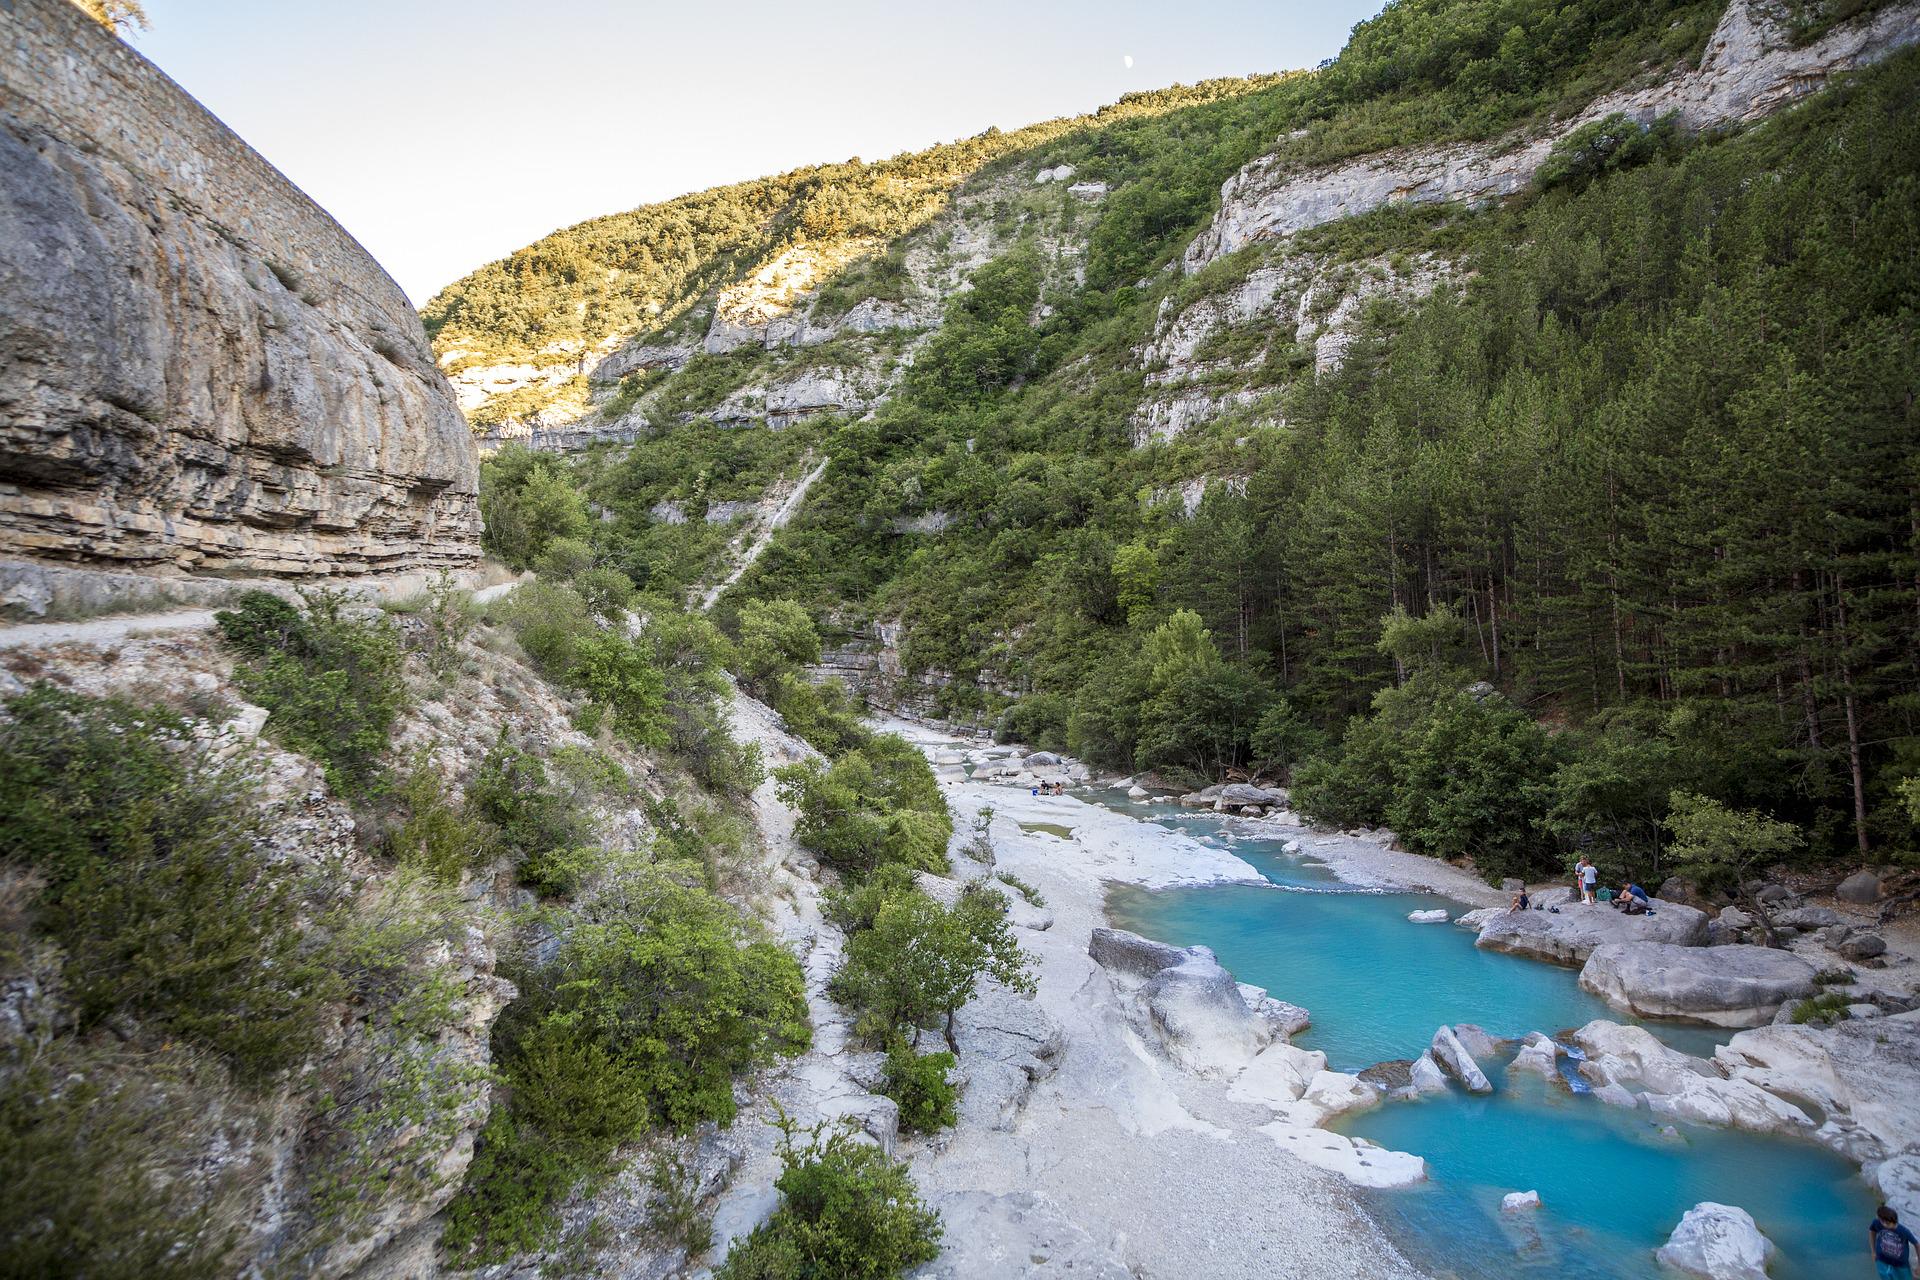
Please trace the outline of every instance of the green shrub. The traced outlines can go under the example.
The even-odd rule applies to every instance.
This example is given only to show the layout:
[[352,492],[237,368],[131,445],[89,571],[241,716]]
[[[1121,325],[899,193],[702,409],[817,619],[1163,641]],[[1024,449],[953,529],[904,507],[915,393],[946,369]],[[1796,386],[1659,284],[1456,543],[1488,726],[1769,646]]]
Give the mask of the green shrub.
[[185,1132],[186,1102],[100,1063],[43,1054],[34,1061],[0,1058],[0,1174],[8,1193],[0,1199],[0,1272],[10,1277],[87,1277],[91,1280],[205,1280],[235,1274],[229,1255],[238,1240],[217,1225],[216,1203],[225,1188],[217,1178],[210,1185],[194,1170],[170,1166],[162,1154],[172,1144],[187,1146],[198,1136]]
[[860,874],[891,861],[937,873],[947,868],[946,848],[952,833],[952,820],[937,782],[923,755],[912,745],[893,735],[879,735],[827,766],[812,760],[776,770],[782,798],[800,810],[797,839],[830,866]]
[[995,730],[995,740],[1002,743],[1024,743],[1039,749],[1059,752],[1069,750],[1067,726],[1072,704],[1064,695],[1056,693],[1034,693],[1020,700],[1003,714]]
[[633,743],[663,745],[666,731],[666,683],[647,642],[629,636],[623,627],[601,627],[583,595],[573,587],[542,579],[517,590],[506,613],[517,641],[547,679],[583,692],[610,715],[614,729]]
[[237,667],[234,681],[271,715],[267,730],[288,748],[313,757],[323,764],[330,784],[343,793],[363,796],[378,783],[393,724],[408,700],[402,677],[403,658],[395,626],[383,616],[362,619],[345,616],[348,598],[339,592],[303,592],[304,610],[264,591],[243,594],[234,608],[214,615],[229,644],[246,660]]
[[516,570],[530,569],[556,539],[587,539],[593,526],[584,498],[566,474],[564,461],[509,443],[482,464],[480,505],[483,523],[483,545]]
[[1045,906],[1045,898],[1033,885],[1014,873],[1003,870],[995,870],[992,877],[1012,888],[1031,906],[1041,908]]
[[889,1049],[885,1064],[881,1092],[898,1104],[901,1128],[909,1132],[929,1133],[955,1124],[957,1120],[957,1090],[948,1078],[958,1059],[953,1053],[940,1051],[921,1055],[904,1041],[898,1041]]
[[494,832],[486,823],[474,817],[467,807],[454,804],[447,796],[440,779],[429,760],[422,759],[399,787],[399,798],[407,813],[404,821],[387,839],[387,853],[401,864],[420,867],[444,882],[457,883],[466,871],[487,861],[498,848]]
[[1848,1016],[1847,1007],[1850,1002],[1849,997],[1838,993],[1825,993],[1800,1001],[1793,1006],[1790,1015],[1791,1022],[1796,1025],[1844,1020]]
[[306,884],[292,864],[262,857],[258,814],[241,767],[216,764],[194,747],[189,725],[166,712],[114,699],[94,699],[41,684],[10,700],[0,730],[0,861],[30,868],[43,883],[33,907],[33,928],[58,943],[66,956],[62,974],[83,1031],[126,1011],[220,1054],[243,1079],[263,1080],[301,1059],[311,1044],[334,983],[301,929],[299,897]]
[[647,865],[630,856],[604,855],[598,869],[577,868],[577,883],[593,885],[593,893],[569,911],[558,951],[551,962],[513,973],[522,993],[494,1026],[494,1057],[510,1092],[490,1118],[465,1184],[449,1209],[448,1249],[468,1263],[495,1260],[539,1246],[555,1225],[554,1207],[574,1184],[605,1172],[614,1149],[656,1123],[684,1132],[703,1120],[732,1121],[734,1076],[810,1044],[803,975],[790,953],[757,935],[733,907],[665,867]]
[[1005,918],[1006,898],[997,890],[970,883],[951,909],[913,886],[902,866],[884,872],[884,879],[854,891],[835,904],[835,915],[849,924],[845,960],[828,987],[831,995],[856,1013],[855,1031],[873,1043],[886,1044],[899,1035],[942,1026],[950,1050],[956,1050],[954,1020],[959,1008],[972,998],[983,974],[1021,992],[1034,989],[1027,962]]
[[770,1220],[734,1246],[716,1275],[722,1280],[889,1280],[937,1256],[941,1228],[937,1214],[924,1206],[905,1166],[843,1130],[822,1138],[820,1127],[810,1131],[804,1145],[795,1142],[796,1128],[783,1117],[781,1152],[786,1165],[776,1184],[784,1199]]
[[1618,112],[1600,120],[1588,122],[1555,142],[1536,174],[1536,182],[1544,191],[1564,185],[1577,191],[1606,172],[1631,168],[1654,159],[1674,147],[1677,117],[1671,113],[1648,126]]
[[769,688],[777,677],[794,673],[799,667],[819,662],[822,642],[809,612],[792,600],[748,601],[738,614],[737,672],[749,687],[759,692]]
[[504,728],[468,785],[466,798],[476,813],[497,828],[508,850],[524,863],[551,851],[587,843],[592,831],[580,804],[550,777],[544,760],[509,743]]

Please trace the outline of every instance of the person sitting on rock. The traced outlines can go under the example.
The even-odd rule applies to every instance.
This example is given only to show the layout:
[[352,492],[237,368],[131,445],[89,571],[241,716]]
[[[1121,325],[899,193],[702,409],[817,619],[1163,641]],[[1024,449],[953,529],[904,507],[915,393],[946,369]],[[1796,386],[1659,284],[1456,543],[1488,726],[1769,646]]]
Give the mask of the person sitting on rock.
[[1643,888],[1636,883],[1630,881],[1623,885],[1613,901],[1615,907],[1622,910],[1628,915],[1647,914],[1650,902],[1649,896]]
[[1898,1212],[1883,1203],[1878,1209],[1876,1218],[1869,1223],[1870,1246],[1880,1280],[1906,1280],[1913,1275],[1911,1247],[1920,1243],[1911,1230],[1899,1224]]
[[1510,902],[1509,911],[1524,911],[1529,909],[1530,899],[1528,892],[1524,886],[1514,894]]

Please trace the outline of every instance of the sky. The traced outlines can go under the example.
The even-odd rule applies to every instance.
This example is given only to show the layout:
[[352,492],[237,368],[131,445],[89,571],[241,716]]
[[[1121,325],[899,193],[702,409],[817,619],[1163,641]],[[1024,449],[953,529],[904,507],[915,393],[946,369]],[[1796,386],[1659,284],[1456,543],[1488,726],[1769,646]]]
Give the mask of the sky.
[[1339,51],[1352,24],[1378,11],[1382,0],[985,0],[959,5],[897,0],[686,0],[671,4],[574,0],[143,0],[151,25],[129,40],[321,204],[369,249],[419,305],[445,284],[562,226],[715,185],[854,156],[876,159],[972,134],[1090,110],[1130,91],[1211,77],[1311,66]]

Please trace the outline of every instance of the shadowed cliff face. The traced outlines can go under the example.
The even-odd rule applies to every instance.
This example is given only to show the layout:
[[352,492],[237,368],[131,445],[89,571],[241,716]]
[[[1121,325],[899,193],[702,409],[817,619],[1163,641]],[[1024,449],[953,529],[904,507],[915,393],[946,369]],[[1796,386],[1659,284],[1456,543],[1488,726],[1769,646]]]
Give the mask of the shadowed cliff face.
[[298,577],[429,572],[470,566],[477,557],[476,469],[471,438],[403,293],[337,224],[162,74],[63,0],[19,0],[0,19],[0,339],[0,558],[80,568]]

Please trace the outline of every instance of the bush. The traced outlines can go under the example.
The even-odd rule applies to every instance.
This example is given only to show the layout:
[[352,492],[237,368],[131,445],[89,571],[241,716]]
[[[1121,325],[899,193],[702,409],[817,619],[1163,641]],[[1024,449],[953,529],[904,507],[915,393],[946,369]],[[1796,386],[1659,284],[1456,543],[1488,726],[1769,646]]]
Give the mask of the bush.
[[750,601],[742,607],[739,615],[736,671],[749,686],[757,691],[767,689],[778,676],[794,674],[798,667],[818,662],[821,654],[821,640],[812,618],[803,607],[790,600]]
[[602,866],[577,878],[594,884],[592,899],[575,904],[553,961],[513,974],[523,993],[494,1026],[494,1053],[510,1095],[488,1120],[465,1185],[449,1209],[448,1248],[469,1263],[495,1260],[537,1247],[555,1225],[554,1207],[575,1183],[604,1172],[614,1149],[656,1123],[684,1131],[703,1120],[732,1121],[734,1075],[810,1044],[803,976],[791,954],[758,936],[729,904],[665,868],[607,854]]
[[1039,749],[1059,752],[1069,750],[1067,726],[1071,705],[1063,695],[1055,693],[1034,693],[1020,700],[1003,714],[995,731],[995,741],[1003,743],[1024,743]]
[[246,661],[235,670],[235,683],[272,714],[267,728],[282,745],[322,762],[331,786],[345,794],[364,795],[375,788],[394,722],[406,703],[402,654],[395,626],[383,616],[364,619],[346,617],[347,598],[342,592],[303,592],[304,610],[266,592],[247,592],[232,609],[214,615],[227,641]]
[[795,834],[801,844],[838,869],[861,875],[887,863],[897,863],[938,873],[947,870],[946,848],[952,833],[951,817],[929,765],[918,749],[894,735],[880,735],[826,767],[813,760],[776,770],[781,796],[801,813]]
[[577,797],[550,779],[547,766],[539,757],[509,744],[504,728],[466,788],[468,803],[478,815],[496,827],[509,852],[517,858],[524,878],[537,879],[537,860],[548,853],[588,842],[593,833]]
[[43,883],[33,907],[33,929],[55,941],[66,955],[62,974],[83,1032],[126,1011],[221,1055],[242,1078],[262,1081],[301,1059],[311,1044],[333,981],[302,932],[298,898],[305,884],[293,866],[260,856],[258,814],[240,769],[211,762],[195,748],[188,724],[165,712],[115,699],[94,699],[42,684],[10,700],[0,730],[0,861],[30,868]]
[[582,593],[569,586],[541,579],[516,591],[506,614],[515,636],[534,664],[550,681],[582,691],[611,717],[615,730],[635,744],[664,745],[666,730],[666,683],[647,643],[629,636],[623,628],[601,628]]
[[399,864],[419,867],[443,882],[458,883],[468,868],[482,864],[492,856],[497,846],[494,831],[463,807],[450,801],[429,760],[422,759],[400,788],[400,798],[407,810],[403,823],[387,840],[387,851]]
[[959,1008],[972,998],[984,974],[1018,991],[1033,990],[1025,958],[1005,918],[1006,898],[996,889],[969,884],[954,907],[947,908],[914,886],[905,867],[893,867],[834,903],[834,913],[849,926],[845,960],[828,987],[831,995],[856,1013],[855,1032],[875,1043],[889,1043],[898,1035],[941,1025],[950,1050],[957,1051],[953,1022]]
[[781,1152],[786,1166],[776,1184],[785,1199],[770,1220],[734,1246],[716,1275],[722,1280],[887,1280],[938,1256],[939,1216],[923,1204],[905,1166],[841,1129],[822,1139],[820,1127],[810,1131],[805,1145],[795,1143],[796,1128],[783,1117]]
[[882,1093],[896,1102],[899,1108],[901,1128],[909,1132],[929,1133],[955,1124],[957,1120],[957,1090],[948,1077],[958,1060],[953,1053],[942,1051],[922,1055],[900,1040],[889,1049],[884,1068]]
[[29,1063],[9,1057],[0,1061],[0,1174],[8,1193],[0,1199],[1,1272],[12,1277],[84,1276],[92,1280],[208,1280],[235,1274],[228,1257],[237,1239],[216,1225],[215,1203],[221,1184],[208,1185],[194,1170],[169,1167],[160,1155],[171,1142],[189,1145],[178,1100],[97,1063],[41,1057]]

